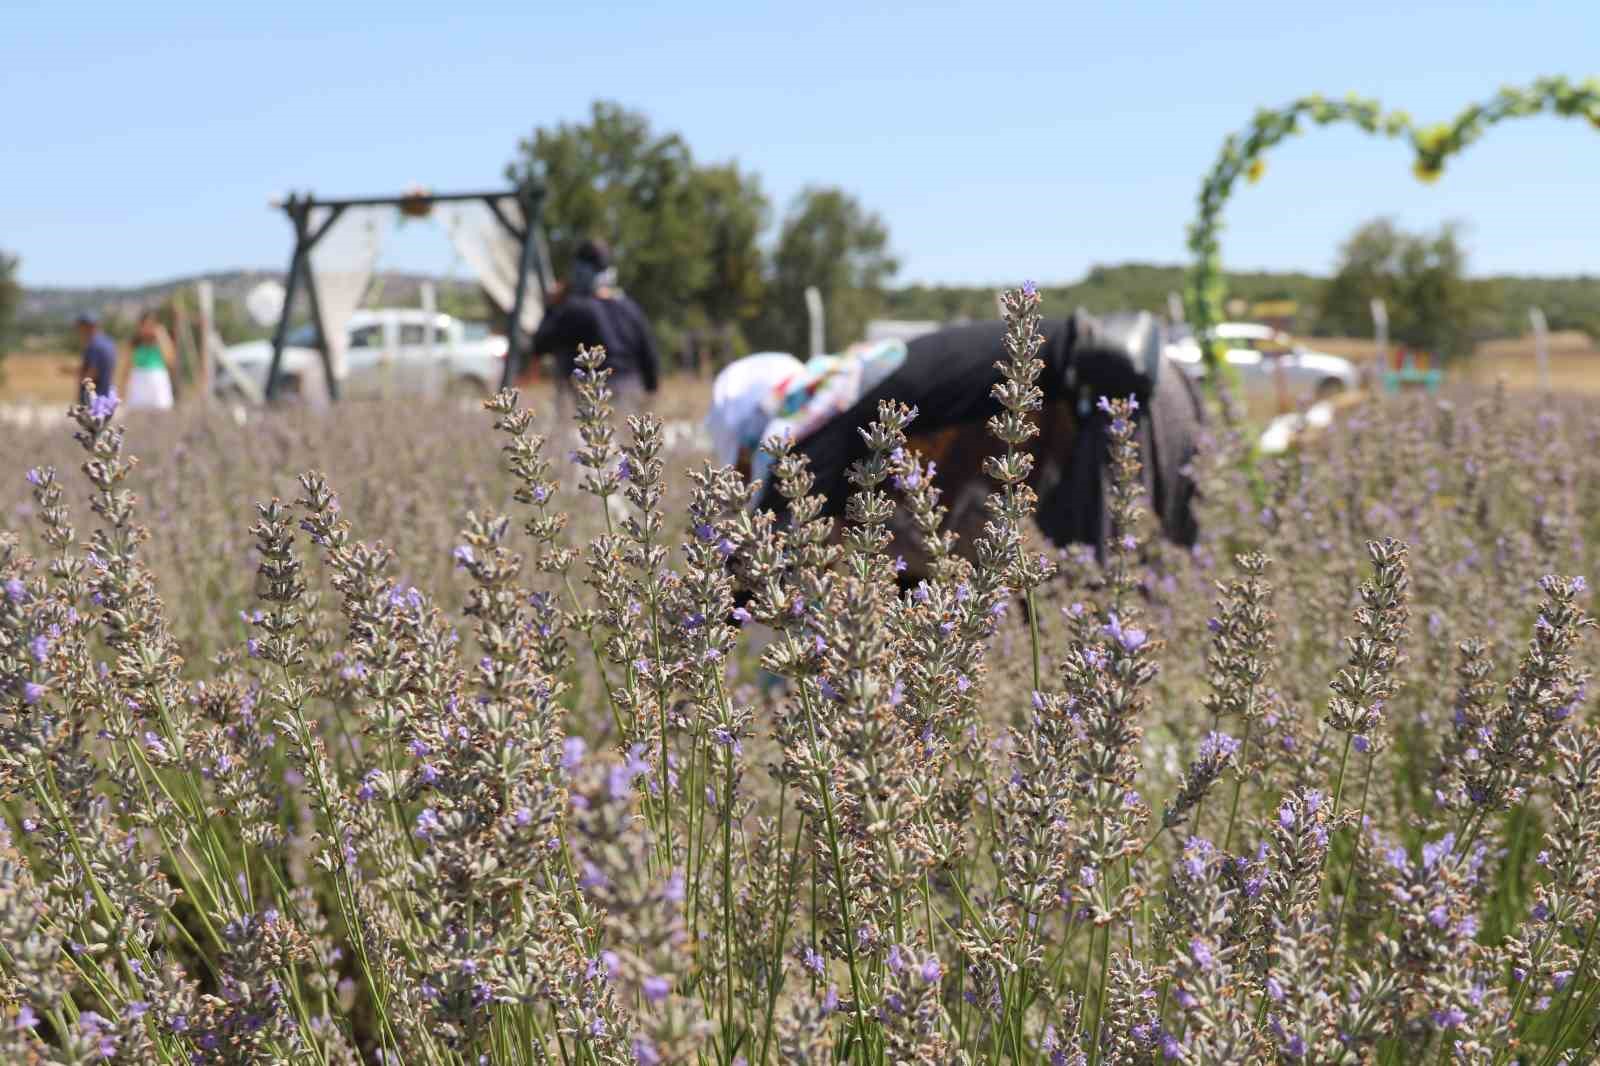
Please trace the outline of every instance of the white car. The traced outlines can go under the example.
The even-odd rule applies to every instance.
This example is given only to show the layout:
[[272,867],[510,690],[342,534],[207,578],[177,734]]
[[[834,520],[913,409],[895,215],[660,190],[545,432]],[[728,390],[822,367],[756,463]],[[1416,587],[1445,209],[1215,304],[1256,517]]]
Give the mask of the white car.
[[[486,329],[439,312],[432,316],[433,345],[427,343],[428,314],[420,309],[392,308],[354,311],[347,325],[346,373],[340,383],[341,395],[351,397],[377,396],[398,392],[485,396],[499,388],[508,344],[506,337],[490,335]],[[310,395],[321,389],[322,367],[312,326],[308,323],[289,331],[280,366],[279,395]],[[227,360],[264,392],[272,359],[273,343],[269,338],[231,346],[223,352]],[[214,376],[216,391],[225,394],[242,392],[227,369],[219,366]]]
[[[1254,395],[1265,398],[1275,398],[1280,375],[1292,401],[1301,405],[1327,399],[1341,391],[1359,387],[1359,372],[1355,365],[1344,358],[1307,349],[1283,332],[1261,324],[1228,322],[1216,326],[1214,334],[1227,344],[1226,361],[1236,371],[1244,388]],[[1203,377],[1205,370],[1199,345],[1191,335],[1177,339],[1167,346],[1166,354],[1193,377]]]

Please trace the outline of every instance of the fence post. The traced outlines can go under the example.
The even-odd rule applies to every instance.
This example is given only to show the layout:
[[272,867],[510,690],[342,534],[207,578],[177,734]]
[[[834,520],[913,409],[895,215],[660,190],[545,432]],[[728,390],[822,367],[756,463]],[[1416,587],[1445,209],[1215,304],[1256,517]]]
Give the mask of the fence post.
[[820,291],[814,286],[808,286],[805,291],[805,296],[810,326],[810,356],[824,355],[826,346],[825,333],[824,307]]
[[1380,383],[1388,363],[1389,350],[1388,330],[1389,322],[1385,301],[1380,298],[1373,298],[1370,302],[1370,309],[1375,329],[1374,383]]
[[199,362],[198,383],[208,404],[214,400],[214,372],[211,339],[214,326],[214,286],[210,280],[202,280],[197,283],[197,299],[199,320],[197,349]]
[[1546,316],[1540,307],[1530,307],[1529,318],[1534,333],[1537,370],[1541,389],[1548,393],[1551,387],[1549,365],[1548,336],[1548,326]]

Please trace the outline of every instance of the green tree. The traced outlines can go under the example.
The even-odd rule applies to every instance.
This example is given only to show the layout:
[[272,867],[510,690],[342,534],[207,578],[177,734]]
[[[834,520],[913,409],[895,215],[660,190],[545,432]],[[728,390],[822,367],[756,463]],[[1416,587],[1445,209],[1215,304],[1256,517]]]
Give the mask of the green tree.
[[775,250],[761,337],[768,346],[801,353],[807,352],[808,322],[804,293],[807,286],[817,286],[824,300],[828,350],[835,351],[861,337],[867,321],[884,307],[884,285],[898,271],[898,264],[888,251],[889,237],[885,223],[845,191],[831,187],[811,187],[800,193],[783,225]]
[[12,333],[16,317],[21,301],[21,289],[17,277],[19,261],[17,257],[0,251],[0,360],[3,360],[13,340]]
[[646,117],[611,101],[594,102],[589,121],[536,130],[531,138],[523,140],[509,172],[513,180],[531,178],[542,183],[547,193],[542,215],[556,271],[564,274],[579,243],[598,236],[610,242],[616,256],[620,284],[652,315],[671,316],[706,288],[710,276],[709,249],[690,149],[680,135],[655,133]]
[[771,212],[757,176],[732,163],[698,166],[681,135],[654,131],[647,117],[609,101],[594,102],[588,121],[538,130],[520,144],[518,156],[508,169],[513,180],[531,178],[545,185],[544,222],[555,268],[564,275],[579,244],[588,237],[604,237],[614,248],[620,283],[651,317],[664,353],[676,352],[687,331],[733,336],[741,347],[744,332],[762,312],[766,266],[760,243]]
[[705,286],[693,297],[710,323],[719,326],[748,324],[759,315],[766,288],[765,261],[758,243],[770,220],[770,206],[756,175],[742,172],[735,163],[697,168],[691,178],[702,231],[707,242],[706,253],[709,270]]
[[1341,248],[1336,273],[1323,287],[1318,320],[1319,332],[1364,335],[1372,331],[1370,300],[1382,297],[1389,312],[1391,338],[1401,344],[1426,350],[1442,358],[1465,354],[1470,348],[1473,335],[1493,314],[1499,296],[1492,283],[1470,281],[1466,276],[1467,259],[1458,224],[1448,223],[1431,233],[1406,233],[1388,219],[1378,219],[1361,226]]

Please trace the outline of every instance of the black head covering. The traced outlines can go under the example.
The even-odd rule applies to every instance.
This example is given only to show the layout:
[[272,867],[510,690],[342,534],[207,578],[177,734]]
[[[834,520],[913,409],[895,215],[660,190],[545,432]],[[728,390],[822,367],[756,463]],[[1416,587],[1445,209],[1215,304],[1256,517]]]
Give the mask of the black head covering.
[[611,251],[608,244],[602,238],[591,238],[584,241],[575,252],[575,259],[579,262],[587,263],[597,271],[602,271],[611,265]]

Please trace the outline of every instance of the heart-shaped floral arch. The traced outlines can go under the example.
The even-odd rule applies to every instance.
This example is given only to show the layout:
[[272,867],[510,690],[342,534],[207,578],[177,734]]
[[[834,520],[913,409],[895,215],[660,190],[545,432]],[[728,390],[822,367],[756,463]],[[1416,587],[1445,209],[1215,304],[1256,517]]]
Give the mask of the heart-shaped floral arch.
[[1264,153],[1301,129],[1304,119],[1320,127],[1342,122],[1355,125],[1369,133],[1392,138],[1407,136],[1415,152],[1414,174],[1424,182],[1437,180],[1446,161],[1478,138],[1488,127],[1507,119],[1548,113],[1585,118],[1600,130],[1600,78],[1574,83],[1562,77],[1541,78],[1525,88],[1505,87],[1487,102],[1468,106],[1452,122],[1418,127],[1404,111],[1385,112],[1377,102],[1352,95],[1339,102],[1314,95],[1297,99],[1283,108],[1259,110],[1246,130],[1229,135],[1200,189],[1197,217],[1188,230],[1188,249],[1194,258],[1185,292],[1187,312],[1197,338],[1201,338],[1209,386],[1230,423],[1237,415],[1228,397],[1227,378],[1230,373],[1218,344],[1205,344],[1202,339],[1221,318],[1225,287],[1221,266],[1219,238],[1222,211],[1241,176],[1253,183],[1265,173]]

